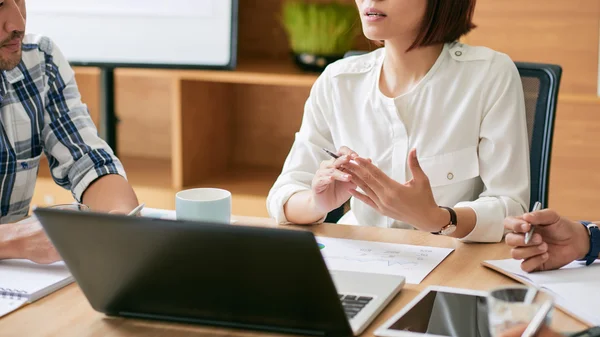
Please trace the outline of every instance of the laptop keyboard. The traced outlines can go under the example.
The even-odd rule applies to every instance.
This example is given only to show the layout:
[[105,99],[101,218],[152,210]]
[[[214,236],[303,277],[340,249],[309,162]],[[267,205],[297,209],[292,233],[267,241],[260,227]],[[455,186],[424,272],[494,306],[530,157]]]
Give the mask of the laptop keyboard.
[[339,297],[342,303],[342,305],[348,319],[352,319],[374,298],[372,297],[351,295],[349,294],[339,294]]

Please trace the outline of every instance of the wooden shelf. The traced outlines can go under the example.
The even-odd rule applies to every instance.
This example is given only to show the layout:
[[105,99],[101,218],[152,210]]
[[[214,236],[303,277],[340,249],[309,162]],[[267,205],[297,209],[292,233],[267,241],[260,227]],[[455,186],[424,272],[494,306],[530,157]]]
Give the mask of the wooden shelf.
[[[202,187],[210,187],[226,189],[235,194],[253,196],[266,197],[270,189],[280,173],[281,172],[272,168],[242,167],[231,168],[225,173],[208,178],[196,185],[190,186],[185,186],[184,189]],[[130,184],[135,187],[139,187],[174,190],[171,183],[171,161],[163,159],[131,157],[122,157],[121,160],[125,168]],[[44,156],[40,163],[40,167],[38,178],[45,180],[52,180],[47,160]]]
[[[290,59],[242,59],[235,70],[192,70],[170,69],[132,68],[117,68],[114,73],[118,76],[138,77],[151,78],[168,78],[176,80],[216,82],[244,84],[255,84],[285,86],[291,86],[308,87],[312,86],[318,76],[318,73],[313,73],[301,71]],[[76,67],[76,73],[83,75],[98,75],[99,71],[92,68],[80,67]]]
[[[119,76],[134,77],[144,77],[190,81],[197,81],[242,84],[252,84],[282,86],[311,87],[320,74],[302,71],[289,59],[246,59],[240,61],[238,67],[234,70],[191,70],[136,68],[119,68],[115,71]],[[584,94],[561,93],[558,100],[570,103],[595,103],[600,104],[600,95]],[[96,68],[82,67],[75,67],[76,74],[81,75],[98,76],[100,71]]]
[[[137,186],[157,188],[171,188],[171,161],[168,159],[142,158],[136,157],[121,157],[120,159],[124,165],[128,180],[132,185]],[[47,157],[43,157],[40,161],[39,168],[38,179],[52,179],[49,167]]]
[[170,159],[133,157],[132,157],[125,156],[120,158],[122,162],[128,177],[128,181],[134,186],[154,187],[155,188],[168,189],[172,188],[172,167]]
[[224,174],[209,178],[194,186],[187,187],[187,188],[202,187],[209,187],[220,188],[228,190],[235,195],[241,195],[262,197],[266,197],[273,184],[281,172],[270,168],[240,167],[230,169]]

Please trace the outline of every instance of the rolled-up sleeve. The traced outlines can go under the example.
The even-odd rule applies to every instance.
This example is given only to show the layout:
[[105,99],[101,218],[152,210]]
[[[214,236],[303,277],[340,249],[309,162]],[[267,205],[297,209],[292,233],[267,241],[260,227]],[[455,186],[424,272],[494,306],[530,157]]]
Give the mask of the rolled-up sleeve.
[[484,242],[498,242],[502,240],[504,234],[503,221],[505,217],[522,215],[529,208],[530,196],[529,138],[528,136],[523,88],[517,68],[507,55],[502,54],[497,56],[491,67],[486,88],[482,92],[484,96],[484,111],[482,118],[478,151],[480,175],[485,188],[477,200],[470,202],[461,202],[455,207],[468,207],[474,210],[477,216],[476,225],[472,232],[461,240],[467,241]]
[[[328,73],[326,69],[315,82],[305,105],[303,118],[300,130],[296,133],[294,142],[285,162],[281,173],[269,192],[267,199],[267,208],[270,215],[280,224],[289,224],[284,212],[284,206],[293,194],[303,191],[310,190],[313,178],[322,161],[330,159],[321,148],[333,149],[333,144],[327,114],[331,113],[328,91],[333,90],[329,84]],[[324,218],[318,221],[323,222]]]
[[90,116],[86,105],[82,103],[80,94],[75,79],[74,72],[56,45],[51,45],[46,49],[50,51],[45,56],[46,93],[45,97],[44,124],[42,135],[45,153],[48,159],[54,181],[59,185],[71,191],[75,199],[80,202],[83,194],[90,184],[100,177],[111,174],[117,174],[127,178],[122,165],[106,142],[99,137],[97,130]]

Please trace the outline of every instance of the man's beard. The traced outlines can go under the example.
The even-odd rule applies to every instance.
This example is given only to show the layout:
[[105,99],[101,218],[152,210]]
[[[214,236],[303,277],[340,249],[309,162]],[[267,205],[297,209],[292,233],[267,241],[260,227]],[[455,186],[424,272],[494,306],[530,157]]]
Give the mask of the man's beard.
[[[15,68],[21,61],[22,54],[22,50],[20,48],[19,51],[13,54],[8,57],[4,57],[0,56],[0,70],[11,70]],[[0,42],[0,47],[3,46],[13,40],[16,39],[22,40],[23,36],[24,36],[24,32],[13,32],[9,37],[4,40]]]
[[5,71],[11,70],[17,67],[21,60],[22,55],[22,51],[20,51],[8,57],[0,57],[0,70],[7,70]]

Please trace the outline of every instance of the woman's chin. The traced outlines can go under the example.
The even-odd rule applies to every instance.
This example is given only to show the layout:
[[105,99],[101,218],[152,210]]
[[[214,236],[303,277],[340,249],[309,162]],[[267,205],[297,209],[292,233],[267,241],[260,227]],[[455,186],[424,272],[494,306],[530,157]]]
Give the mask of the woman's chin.
[[370,40],[377,41],[383,41],[388,39],[389,38],[389,34],[387,34],[379,29],[364,29],[363,32],[366,38]]

